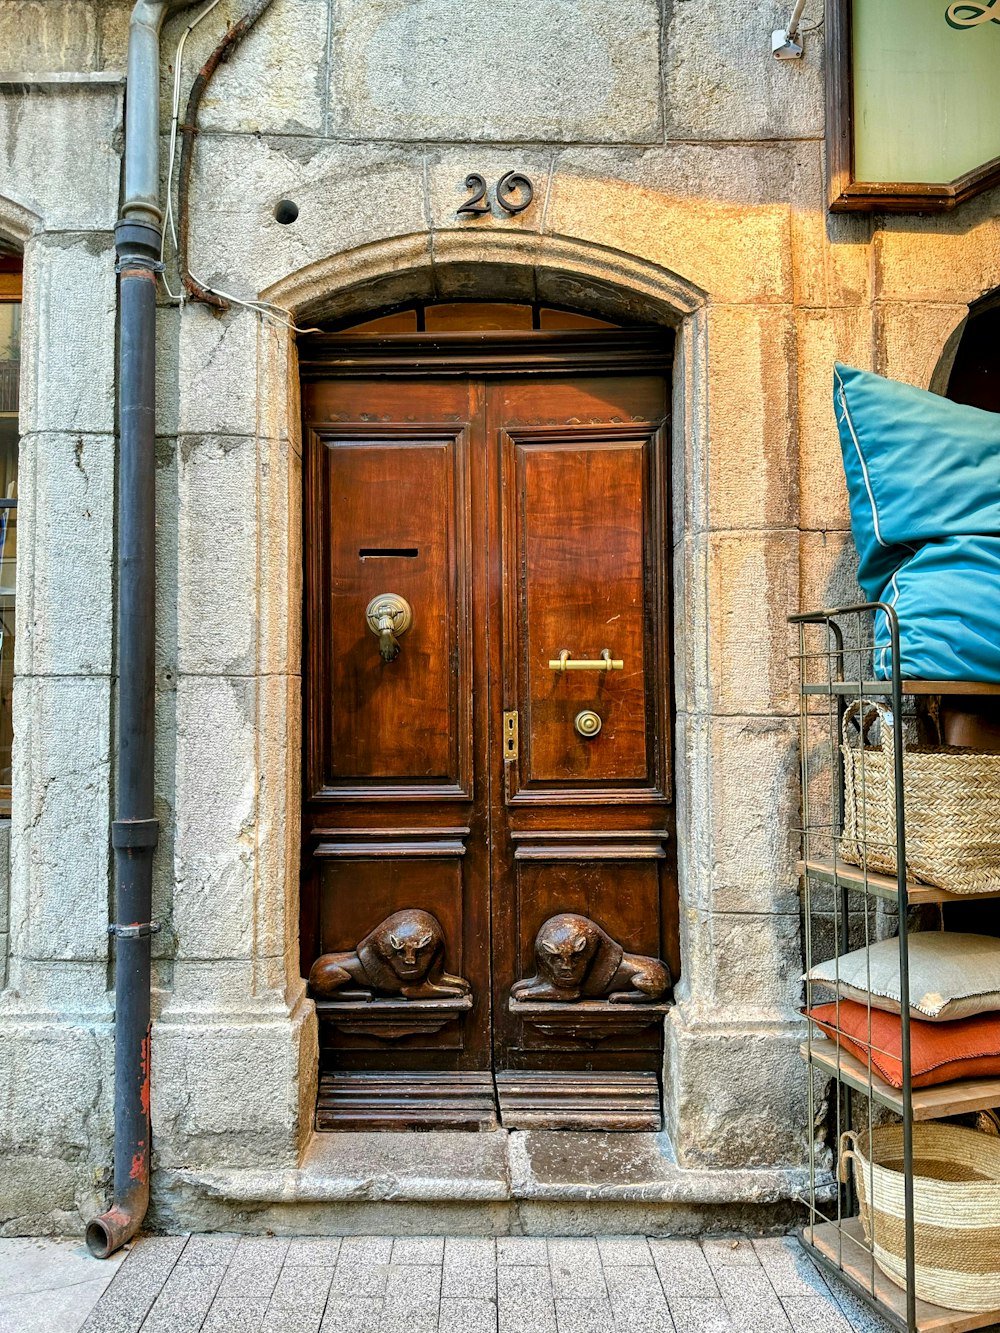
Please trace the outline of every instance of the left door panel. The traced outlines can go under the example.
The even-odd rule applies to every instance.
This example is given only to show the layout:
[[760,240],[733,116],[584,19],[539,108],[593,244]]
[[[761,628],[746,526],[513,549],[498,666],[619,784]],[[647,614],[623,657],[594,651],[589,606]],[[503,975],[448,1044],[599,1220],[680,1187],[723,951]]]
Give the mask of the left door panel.
[[484,852],[485,770],[476,740],[486,732],[475,716],[480,647],[473,632],[480,541],[474,525],[475,495],[482,483],[472,442],[482,412],[475,385],[343,381],[305,385],[305,722],[302,964],[307,972],[318,956],[335,954],[328,994],[319,1000],[322,1050],[318,1127],[484,1124],[493,1118],[489,1018],[489,886]]

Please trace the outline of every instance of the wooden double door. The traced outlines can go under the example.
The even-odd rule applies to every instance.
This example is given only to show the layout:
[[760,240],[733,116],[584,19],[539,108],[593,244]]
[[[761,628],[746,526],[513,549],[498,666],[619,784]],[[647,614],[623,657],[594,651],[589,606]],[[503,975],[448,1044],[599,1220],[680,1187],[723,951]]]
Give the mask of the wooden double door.
[[597,966],[628,975],[628,958],[663,959],[678,972],[671,754],[667,384],[659,341],[583,334],[502,339],[315,339],[303,349],[305,615],[302,960],[317,993],[321,1035],[320,1128],[512,1125],[658,1127],[663,1014],[669,992],[611,997],[596,987],[512,1000],[514,983],[559,964],[558,949],[584,949],[573,935],[537,942],[546,921],[583,918],[599,927]]

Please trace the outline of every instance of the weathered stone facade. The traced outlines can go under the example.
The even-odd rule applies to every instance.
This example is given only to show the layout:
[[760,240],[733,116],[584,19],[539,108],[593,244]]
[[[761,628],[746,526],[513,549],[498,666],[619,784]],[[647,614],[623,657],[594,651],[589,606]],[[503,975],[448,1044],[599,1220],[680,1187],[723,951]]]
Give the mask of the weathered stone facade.
[[[787,1198],[798,1184],[807,1131],[799,1042],[800,948],[795,859],[797,729],[787,613],[852,594],[854,557],[830,395],[833,358],[937,388],[969,303],[1000,284],[1000,222],[996,192],[936,218],[827,215],[823,179],[822,34],[809,35],[803,62],[772,61],[769,36],[791,6],[687,0],[346,0],[278,0],[213,82],[203,106],[192,190],[192,271],[229,292],[282,305],[299,324],[412,299],[529,299],[676,326],[674,460],[676,757],[683,978],[668,1026],[665,1083],[669,1136],[679,1169],[647,1201],[719,1208]],[[355,1226],[348,1203],[393,1194],[322,1187],[330,1153],[310,1146],[317,1026],[298,966],[301,476],[294,335],[239,307],[223,315],[163,301],[159,342],[158,791],[153,1086],[156,1219],[166,1224]],[[6,986],[0,996],[0,1233],[75,1228],[102,1205],[110,1160],[113,1031],[108,939],[114,727],[115,276],[112,232],[119,198],[126,4],[0,0],[0,232],[23,248],[25,274],[15,759]],[[546,1198],[570,1230],[613,1225],[615,1197],[590,1214],[555,1191],[515,1186],[524,1145],[511,1144],[498,1171],[509,1187],[467,1216],[443,1187],[407,1204],[414,1227],[546,1227]],[[515,167],[532,177],[536,202],[519,216],[456,217],[470,170],[493,180]],[[241,8],[240,0],[225,0],[188,39],[183,88]],[[162,43],[165,130],[177,42],[190,16],[168,22]],[[272,212],[282,197],[297,202],[298,221],[281,227]]]

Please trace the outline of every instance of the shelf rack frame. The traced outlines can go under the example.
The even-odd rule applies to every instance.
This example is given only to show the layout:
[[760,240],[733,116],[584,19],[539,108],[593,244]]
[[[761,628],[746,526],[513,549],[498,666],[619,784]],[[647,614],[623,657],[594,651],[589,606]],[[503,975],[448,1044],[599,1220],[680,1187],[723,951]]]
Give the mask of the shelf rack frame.
[[[909,897],[905,853],[905,796],[903,778],[903,683],[900,675],[899,628],[895,610],[886,602],[867,602],[803,612],[788,618],[798,629],[803,917],[806,963],[806,1009],[812,1010],[813,879],[830,887],[837,957],[850,951],[851,901],[861,893],[866,947],[869,941],[869,898],[895,900],[899,926],[899,965],[901,996],[909,995],[908,922]],[[837,1191],[835,1224],[823,1212],[817,1194],[819,1169],[816,1130],[816,1071],[834,1076],[838,1146],[843,1116],[852,1125],[855,1091],[865,1090],[870,1130],[874,1123],[873,1108],[881,1101],[872,1072],[859,1061],[848,1071],[841,1045],[827,1041],[822,1062],[814,1057],[815,1025],[810,1019],[803,1051],[809,1071],[807,1093],[810,1132],[808,1222],[802,1238],[815,1260],[835,1273],[902,1333],[918,1333],[913,1214],[913,1112],[909,1006],[900,1004],[902,1085],[898,1109],[903,1121],[906,1302],[902,1310],[878,1298],[885,1280],[875,1264],[874,1246],[867,1246],[868,1272],[859,1271],[856,1239],[852,1236],[855,1262],[849,1267],[844,1263],[845,1227],[857,1204],[852,1184]],[[878,876],[873,886],[867,869],[853,866],[841,873],[840,840],[844,827],[845,799],[841,740],[847,706],[856,699],[861,716],[860,779],[865,783],[864,705],[871,698],[887,703],[892,715],[892,747],[895,802],[895,895],[890,876]],[[829,820],[814,821],[811,797],[811,722],[818,714],[811,710],[821,697],[827,700],[826,718],[831,767]],[[863,667],[872,658],[869,628],[873,614],[884,614],[889,637],[892,669],[890,680],[871,680]],[[844,622],[853,625],[852,647],[845,641]],[[825,841],[826,858],[815,854],[814,841]],[[858,829],[858,841],[864,843],[865,829]],[[838,1022],[840,996],[835,992]],[[821,863],[826,873],[815,873]]]

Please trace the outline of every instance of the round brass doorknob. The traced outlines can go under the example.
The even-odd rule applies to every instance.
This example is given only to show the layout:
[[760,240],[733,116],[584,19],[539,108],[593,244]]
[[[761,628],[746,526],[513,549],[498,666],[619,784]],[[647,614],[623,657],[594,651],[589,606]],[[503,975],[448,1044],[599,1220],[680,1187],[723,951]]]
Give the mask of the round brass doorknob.
[[583,710],[576,715],[574,722],[575,729],[580,736],[586,739],[596,738],[602,727],[602,720],[598,714],[592,710]]

